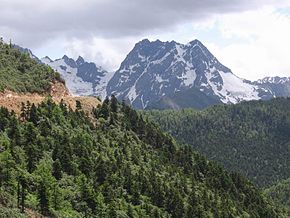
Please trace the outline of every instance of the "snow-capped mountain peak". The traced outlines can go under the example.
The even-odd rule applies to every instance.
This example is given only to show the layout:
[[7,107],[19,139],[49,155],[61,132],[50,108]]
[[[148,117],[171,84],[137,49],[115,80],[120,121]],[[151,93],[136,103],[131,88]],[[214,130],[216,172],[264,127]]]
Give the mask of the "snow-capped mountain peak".
[[112,78],[112,73],[110,73],[97,66],[91,62],[86,62],[83,57],[79,56],[76,60],[65,55],[61,59],[57,59],[53,61],[47,56],[41,59],[43,63],[48,65],[61,74],[62,78],[66,81],[66,85],[71,93],[74,95],[80,95],[82,96],[87,95],[91,95],[100,96],[103,100],[107,95],[106,88],[108,81]]
[[275,76],[277,77],[266,77],[262,79],[257,80],[256,83],[259,84],[264,84],[268,83],[277,84],[282,84],[290,81],[290,77],[281,77]]
[[107,90],[108,94],[116,94],[119,99],[125,99],[138,108],[145,108],[153,102],[158,100],[164,96],[170,96],[177,92],[186,90],[194,87],[207,94],[217,96],[223,103],[235,103],[245,99],[259,99],[258,94],[257,87],[251,84],[246,83],[232,73],[230,69],[221,64],[200,41],[194,40],[185,45],[173,41],[169,42],[162,42],[158,40],[151,42],[147,39],[145,39],[136,44],[133,49],[122,63],[120,68],[108,84]]
[[[48,65],[60,73],[71,93],[75,95],[93,95],[100,96],[103,100],[107,95],[115,94],[119,100],[125,100],[130,103],[136,108],[149,108],[153,106],[159,108],[158,103],[162,103],[162,108],[173,108],[192,107],[203,108],[210,105],[220,103],[235,103],[246,100],[267,99],[283,96],[283,97],[290,96],[290,78],[284,77],[269,77],[253,82],[238,77],[228,68],[220,63],[216,57],[197,39],[185,44],[178,43],[174,41],[163,42],[159,40],[151,41],[144,39],[137,43],[121,64],[119,69],[115,72],[108,72],[94,63],[86,61],[83,57],[79,56],[76,60],[65,55],[61,58],[53,61],[47,56],[41,59],[41,62]],[[40,61],[30,50],[14,45],[21,51],[27,53],[36,61]]]
[[77,66],[78,65],[81,65],[85,63],[85,61],[83,57],[79,56],[76,61]]
[[41,61],[41,62],[45,63],[49,63],[53,62],[51,58],[50,60],[50,57],[46,56],[42,58]]

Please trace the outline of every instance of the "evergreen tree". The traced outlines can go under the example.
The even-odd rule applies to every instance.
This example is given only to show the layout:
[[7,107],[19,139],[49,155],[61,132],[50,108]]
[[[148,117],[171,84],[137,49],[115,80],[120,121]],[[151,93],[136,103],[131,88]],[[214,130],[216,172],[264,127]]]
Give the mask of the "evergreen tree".
[[39,203],[41,210],[42,214],[47,215],[48,213],[48,200],[47,191],[45,186],[41,181],[38,194],[39,199]]
[[101,117],[105,119],[108,119],[110,113],[109,106],[109,100],[110,99],[106,98],[103,103],[98,113],[99,115],[99,117]]
[[59,160],[60,159],[56,159],[53,163],[53,171],[52,173],[54,177],[58,180],[60,180],[62,177],[62,173],[61,164]]
[[[0,214],[11,207],[20,207],[23,212],[26,206],[44,216],[59,217],[215,217],[283,217],[283,212],[264,197],[248,180],[237,174],[227,172],[217,165],[194,151],[189,147],[179,145],[169,136],[163,133],[156,124],[152,123],[128,106],[114,112],[109,101],[107,105],[109,116],[106,120],[102,117],[93,118],[73,110],[67,110],[49,100],[36,107],[37,122],[26,120],[18,121],[15,115],[4,109],[0,109],[0,175],[1,179]],[[103,108],[94,108],[94,113],[98,115]],[[32,104],[28,112],[34,110]],[[115,118],[114,122],[110,122],[111,117]],[[16,217],[22,217],[14,211]]]
[[81,111],[82,110],[82,106],[80,101],[78,100],[76,100],[76,109],[77,111]]
[[36,107],[34,103],[31,105],[31,107],[29,112],[29,116],[28,121],[29,121],[35,124],[35,126],[38,122],[37,108]]
[[110,107],[111,105],[111,110],[113,113],[117,113],[118,109],[118,102],[115,96],[116,95],[111,95],[111,102]]

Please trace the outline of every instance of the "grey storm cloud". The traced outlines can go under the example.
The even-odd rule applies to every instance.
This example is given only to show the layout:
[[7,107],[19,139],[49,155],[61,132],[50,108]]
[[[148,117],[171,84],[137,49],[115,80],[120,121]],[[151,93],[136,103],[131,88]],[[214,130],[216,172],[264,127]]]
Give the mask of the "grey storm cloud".
[[0,35],[6,35],[18,41],[33,45],[59,36],[81,38],[95,36],[109,38],[116,38],[128,36],[133,36],[146,33],[150,34],[150,31],[167,29],[184,22],[198,21],[214,15],[254,9],[264,4],[269,4],[276,1],[270,0],[167,0],[61,0],[48,0],[44,1],[34,0],[1,0],[0,15]]

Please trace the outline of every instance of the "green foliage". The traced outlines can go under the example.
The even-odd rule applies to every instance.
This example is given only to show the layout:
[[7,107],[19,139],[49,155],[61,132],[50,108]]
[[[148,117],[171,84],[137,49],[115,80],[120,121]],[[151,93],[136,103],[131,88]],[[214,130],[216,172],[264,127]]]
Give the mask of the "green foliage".
[[288,212],[288,216],[290,216],[290,178],[286,180],[284,180],[282,181],[277,184],[274,185],[264,191],[265,194],[278,204],[283,205]]
[[9,208],[0,207],[0,212],[1,218],[25,218],[29,217],[19,212],[20,211],[14,208],[13,209]]
[[24,105],[22,113],[26,115],[20,121],[11,113],[0,107],[0,160],[1,179],[0,188],[0,205],[4,214],[18,212],[14,208],[29,207],[47,216],[58,217],[179,217],[283,217],[282,212],[273,205],[248,181],[237,173],[228,173],[219,166],[193,151],[191,147],[177,145],[170,135],[165,134],[153,123],[146,121],[143,117],[130,107],[109,99],[100,107],[93,110],[94,119],[89,119],[79,108],[75,111],[68,109],[63,103],[59,106],[49,100],[34,108],[28,104]]
[[146,109],[177,109],[188,108],[192,108],[200,110],[216,104],[222,104],[218,97],[208,95],[201,91],[197,88],[192,87],[192,88],[184,90],[185,91],[179,91],[170,96],[164,96],[159,100],[149,105]]
[[56,80],[60,81],[60,75],[52,70],[51,68],[45,65],[40,64],[30,58],[29,54],[23,53],[16,49],[0,41],[0,91],[7,89],[12,91],[21,92],[34,92],[41,93],[45,92],[49,90],[51,86],[51,82]]
[[196,111],[192,109],[185,109],[178,111],[169,110],[163,111],[151,111],[143,112],[154,120],[163,130],[168,132],[180,142],[190,145],[208,158],[216,161],[221,164],[229,170],[239,172],[250,179],[257,185],[261,187],[266,187],[276,183],[282,179],[286,179],[290,177],[290,151],[289,147],[290,143],[290,99],[285,99],[281,98],[268,101],[259,101],[245,102],[235,105],[224,105],[214,106],[203,111]]

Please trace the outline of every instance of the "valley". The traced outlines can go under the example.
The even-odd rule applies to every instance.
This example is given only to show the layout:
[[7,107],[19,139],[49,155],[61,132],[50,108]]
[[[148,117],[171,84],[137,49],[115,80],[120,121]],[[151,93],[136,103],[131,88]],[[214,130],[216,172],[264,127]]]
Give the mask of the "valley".
[[277,98],[267,101],[257,101],[245,102],[234,105],[217,105],[201,111],[191,109],[175,110],[160,110],[142,111],[141,113],[160,125],[161,129],[167,132],[177,139],[181,143],[188,144],[210,159],[218,162],[231,171],[238,171],[251,180],[258,186],[264,188],[275,184],[279,181],[290,178],[290,157],[289,153],[290,137],[290,114],[288,108],[290,108],[290,99]]
[[119,0],[45,0],[2,0],[0,14],[0,218],[290,218],[290,7],[290,0],[258,0],[244,1],[184,0],[180,1],[156,0],[137,1]]
[[[257,83],[268,84],[261,88],[256,84],[238,78],[227,68],[219,63],[211,53],[197,40],[185,45],[172,42],[167,42],[143,40],[137,44],[116,73],[109,73],[93,63],[86,62],[81,56],[76,60],[66,57],[53,61],[49,58],[39,59],[28,49],[24,49],[3,43],[0,52],[0,77],[3,78],[0,83],[0,214],[4,217],[32,217],[38,215],[49,217],[270,217],[287,217],[287,207],[285,199],[289,191],[284,188],[285,195],[274,195],[281,188],[274,185],[289,177],[289,103],[289,99],[273,98],[276,87],[273,83],[283,85],[275,97],[286,95],[288,79],[268,79]],[[160,107],[158,102],[162,102],[162,110],[135,110],[140,109]],[[153,63],[160,65],[166,68],[157,70]],[[168,57],[175,59],[178,55],[178,60],[165,61]],[[188,56],[193,63],[182,60]],[[133,62],[128,60],[131,56],[135,58]],[[182,109],[190,106],[197,109]],[[96,96],[104,98],[102,103]],[[270,188],[263,193],[263,188]],[[162,65],[160,59],[167,63]],[[170,53],[165,52],[170,47]],[[171,108],[179,110],[167,110]]]

